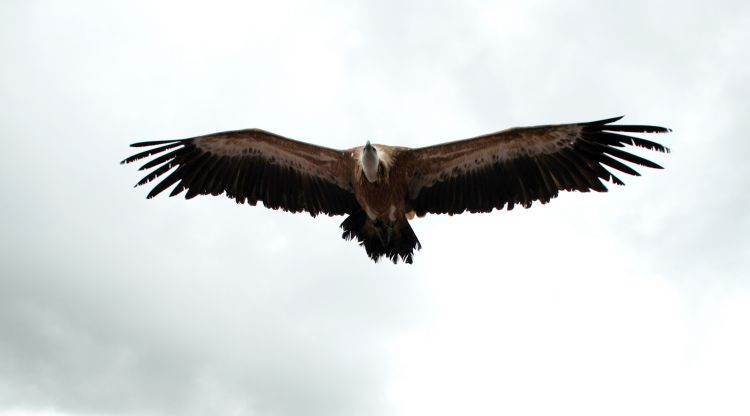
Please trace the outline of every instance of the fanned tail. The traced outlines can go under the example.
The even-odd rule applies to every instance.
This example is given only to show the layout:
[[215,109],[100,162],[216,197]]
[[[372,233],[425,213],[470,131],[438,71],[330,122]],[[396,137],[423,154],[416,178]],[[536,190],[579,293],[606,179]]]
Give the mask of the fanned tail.
[[346,218],[340,226],[344,230],[342,237],[347,240],[356,239],[360,246],[364,247],[369,257],[376,262],[384,255],[395,264],[399,258],[405,263],[412,264],[414,251],[421,249],[421,244],[405,217],[391,225],[379,221],[375,222],[368,218],[364,211],[360,211]]

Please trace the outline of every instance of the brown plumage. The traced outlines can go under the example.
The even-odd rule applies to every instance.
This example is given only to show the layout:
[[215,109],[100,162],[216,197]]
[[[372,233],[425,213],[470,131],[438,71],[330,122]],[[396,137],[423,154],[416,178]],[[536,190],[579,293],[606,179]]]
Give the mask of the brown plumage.
[[385,256],[395,263],[399,258],[411,264],[414,250],[422,247],[407,220],[414,215],[491,211],[520,205],[529,208],[534,200],[545,203],[557,196],[559,191],[602,192],[608,190],[601,180],[624,184],[611,170],[638,176],[638,172],[622,161],[661,170],[659,165],[623,150],[628,145],[663,152],[670,150],[659,144],[628,133],[666,133],[668,128],[645,125],[614,125],[620,117],[595,122],[516,128],[468,139],[415,149],[371,144],[345,150],[335,150],[290,139],[258,129],[225,132],[181,140],[142,142],[130,146],[151,148],[121,161],[127,163],[156,156],[139,169],[154,169],[135,185],[143,185],[167,174],[148,194],[149,199],[173,186],[170,197],[184,192],[187,199],[204,194],[219,195],[223,193],[240,203],[254,205],[261,200],[265,207],[293,212],[307,211],[312,215],[350,215],[341,225],[346,239],[357,239],[374,261]]

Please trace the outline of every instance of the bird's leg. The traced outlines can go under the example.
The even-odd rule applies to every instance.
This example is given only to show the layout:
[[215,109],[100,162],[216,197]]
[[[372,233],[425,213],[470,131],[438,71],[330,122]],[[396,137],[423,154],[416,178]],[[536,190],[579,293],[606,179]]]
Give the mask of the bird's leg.
[[388,224],[380,220],[376,220],[375,224],[377,231],[377,235],[383,247],[388,247],[390,243],[393,233],[393,228],[392,224]]

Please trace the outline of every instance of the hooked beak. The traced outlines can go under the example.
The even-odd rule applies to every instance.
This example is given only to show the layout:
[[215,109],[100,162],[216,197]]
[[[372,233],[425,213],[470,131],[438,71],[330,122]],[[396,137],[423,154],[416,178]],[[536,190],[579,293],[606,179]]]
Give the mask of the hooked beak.
[[364,150],[371,152],[375,150],[373,146],[371,145],[370,141],[367,141],[364,147]]

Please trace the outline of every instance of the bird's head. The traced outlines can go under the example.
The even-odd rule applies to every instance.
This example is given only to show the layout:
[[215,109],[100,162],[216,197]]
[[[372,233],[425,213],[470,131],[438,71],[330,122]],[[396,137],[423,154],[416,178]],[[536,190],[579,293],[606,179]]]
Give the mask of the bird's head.
[[360,158],[360,164],[365,175],[368,181],[372,183],[378,181],[378,175],[380,159],[376,148],[375,148],[368,140],[362,150]]

